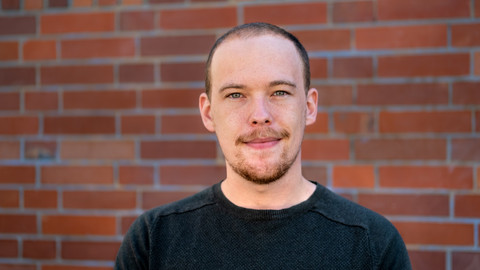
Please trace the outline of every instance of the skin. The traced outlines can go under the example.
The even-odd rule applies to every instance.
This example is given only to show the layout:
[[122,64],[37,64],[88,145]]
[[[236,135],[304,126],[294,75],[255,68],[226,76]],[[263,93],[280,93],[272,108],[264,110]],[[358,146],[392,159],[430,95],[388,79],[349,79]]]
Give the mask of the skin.
[[222,191],[228,199],[238,206],[254,209],[284,209],[306,200],[315,191],[315,185],[305,179],[301,173],[301,147],[305,126],[314,123],[316,118],[318,93],[316,89],[312,88],[305,92],[302,61],[292,42],[280,36],[266,34],[258,36],[245,38],[233,37],[219,46],[213,57],[211,67],[211,95],[200,94],[199,105],[204,126],[211,132],[215,132],[226,160],[227,177],[222,183]]

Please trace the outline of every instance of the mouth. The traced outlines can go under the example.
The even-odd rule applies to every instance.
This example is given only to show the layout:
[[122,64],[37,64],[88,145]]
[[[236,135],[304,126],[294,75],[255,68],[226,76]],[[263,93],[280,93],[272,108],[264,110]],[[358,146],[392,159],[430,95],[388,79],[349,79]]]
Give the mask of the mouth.
[[237,145],[245,145],[251,148],[256,149],[264,149],[273,147],[278,144],[281,140],[289,138],[290,134],[285,130],[276,130],[272,128],[264,128],[262,129],[257,129],[251,132],[242,135],[238,137],[235,143]]
[[281,138],[269,137],[265,138],[256,138],[252,140],[248,141],[246,141],[243,143],[250,147],[256,149],[264,149],[269,148],[274,146],[280,142]]

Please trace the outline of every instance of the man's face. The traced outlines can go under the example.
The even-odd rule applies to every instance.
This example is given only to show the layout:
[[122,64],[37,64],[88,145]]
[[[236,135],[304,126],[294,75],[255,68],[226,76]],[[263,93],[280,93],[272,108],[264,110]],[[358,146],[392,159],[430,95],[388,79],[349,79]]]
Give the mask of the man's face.
[[301,59],[292,42],[282,37],[271,35],[262,35],[257,37],[241,38],[234,38],[227,40],[217,48],[211,63],[211,90],[210,99],[203,93],[200,98],[200,107],[204,123],[207,129],[216,133],[227,163],[227,177],[231,172],[257,184],[265,184],[275,181],[284,175],[293,164],[300,164],[300,149],[305,125],[315,122],[317,102],[317,93],[315,89],[310,89],[306,96],[303,78],[303,67]]

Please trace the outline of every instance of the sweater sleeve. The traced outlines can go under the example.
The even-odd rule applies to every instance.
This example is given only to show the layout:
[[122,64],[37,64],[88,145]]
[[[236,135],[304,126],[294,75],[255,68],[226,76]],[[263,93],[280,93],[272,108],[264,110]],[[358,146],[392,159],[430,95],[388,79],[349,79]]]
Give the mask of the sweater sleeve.
[[398,232],[392,226],[392,230],[390,236],[386,239],[384,247],[379,257],[379,262],[377,269],[380,270],[411,270],[412,268],[410,262],[409,256],[403,240]]
[[147,212],[138,217],[133,224],[132,224],[124,238],[117,255],[114,268],[115,270],[132,269],[139,269],[137,270],[149,269],[150,238],[150,230],[154,220],[151,214]]

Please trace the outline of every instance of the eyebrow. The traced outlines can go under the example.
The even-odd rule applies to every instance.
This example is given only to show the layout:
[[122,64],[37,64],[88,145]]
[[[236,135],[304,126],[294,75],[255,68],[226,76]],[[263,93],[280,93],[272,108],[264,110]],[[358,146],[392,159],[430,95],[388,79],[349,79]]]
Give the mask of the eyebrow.
[[[242,84],[230,83],[228,83],[221,87],[219,91],[220,93],[228,89],[243,89],[247,88],[247,86]],[[296,88],[296,84],[293,82],[285,80],[276,80],[269,83],[269,87],[273,87],[282,85],[286,85],[291,87]]]
[[246,87],[245,85],[233,83],[227,83],[227,84],[221,87],[219,91],[220,93],[228,89],[245,89]]
[[276,81],[272,81],[269,85],[271,87],[282,85],[286,85],[294,88],[296,87],[296,84],[294,82],[283,80],[274,80]]

